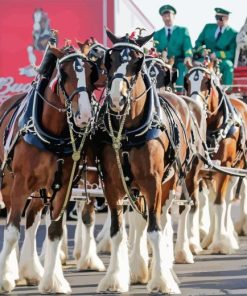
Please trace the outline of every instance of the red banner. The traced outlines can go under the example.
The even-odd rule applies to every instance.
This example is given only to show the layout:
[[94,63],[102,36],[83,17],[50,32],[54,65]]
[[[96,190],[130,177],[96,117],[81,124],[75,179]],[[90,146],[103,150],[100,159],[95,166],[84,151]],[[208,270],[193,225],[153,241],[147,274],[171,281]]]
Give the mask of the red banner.
[[104,26],[111,28],[114,32],[114,0],[52,0],[1,0],[0,5],[1,12],[0,25],[0,101],[16,92],[22,92],[27,90],[36,73],[33,69],[32,64],[39,65],[44,52],[51,29],[58,29],[58,46],[63,46],[65,39],[70,39],[74,45],[76,40],[84,41],[92,35],[98,42],[103,43],[104,37]]

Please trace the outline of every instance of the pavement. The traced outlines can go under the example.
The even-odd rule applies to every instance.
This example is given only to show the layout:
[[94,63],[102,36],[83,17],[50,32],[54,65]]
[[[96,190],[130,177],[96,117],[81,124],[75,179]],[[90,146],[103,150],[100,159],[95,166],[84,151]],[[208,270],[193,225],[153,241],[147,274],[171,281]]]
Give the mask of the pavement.
[[[182,294],[187,296],[212,295],[247,295],[247,237],[239,237],[240,249],[236,254],[230,255],[204,255],[196,256],[194,264],[175,264],[174,269],[180,281],[180,287]],[[68,241],[69,259],[64,269],[65,276],[70,283],[72,288],[72,295],[97,295],[96,290],[98,283],[103,276],[105,272],[77,272],[75,264],[72,254],[73,250],[73,240],[75,228],[75,221],[68,221]],[[10,295],[40,295],[36,286],[25,286],[25,283],[20,283]],[[132,285],[128,293],[124,293],[124,295],[148,295],[145,285]],[[105,212],[96,214],[96,221],[95,234],[99,233],[106,216]],[[45,235],[45,225],[42,223],[38,230],[37,239],[37,244],[39,252]],[[2,247],[4,223],[4,219],[0,219],[0,250]],[[100,254],[100,256],[107,268],[109,262],[109,255],[105,254]],[[236,205],[233,209],[235,220],[238,215],[238,209]],[[24,229],[22,226],[21,232],[20,245],[22,245]],[[114,294],[103,294],[106,295],[116,295]],[[176,229],[176,224],[174,228]]]

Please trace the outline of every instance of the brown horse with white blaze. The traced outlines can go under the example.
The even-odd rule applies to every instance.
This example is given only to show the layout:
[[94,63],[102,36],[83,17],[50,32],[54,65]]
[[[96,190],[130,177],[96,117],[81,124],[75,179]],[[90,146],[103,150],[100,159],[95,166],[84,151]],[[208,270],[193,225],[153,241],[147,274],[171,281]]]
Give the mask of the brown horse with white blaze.
[[[176,111],[172,108],[167,100],[163,97],[166,103],[164,108],[160,108],[158,97],[154,96],[154,88],[143,67],[144,57],[141,47],[150,39],[152,35],[133,40],[129,39],[127,35],[121,38],[117,37],[109,31],[106,31],[114,46],[108,50],[105,56],[105,65],[108,75],[108,84],[107,97],[104,105],[101,110],[98,123],[99,131],[97,139],[100,143],[99,156],[102,167],[106,198],[111,212],[111,231],[112,250],[110,263],[106,275],[99,284],[98,291],[111,291],[124,292],[129,290],[130,281],[134,281],[139,276],[135,272],[141,272],[143,265],[148,269],[147,262],[139,264],[140,252],[137,254],[136,261],[131,261],[129,266],[126,232],[123,223],[123,198],[127,194],[134,204],[134,191],[143,194],[146,204],[148,217],[147,226],[148,236],[152,244],[153,258],[152,269],[147,287],[150,292],[157,291],[164,293],[181,293],[175,280],[165,253],[165,244],[160,221],[162,202],[162,184],[164,175],[170,175],[170,168],[173,173],[174,156],[171,141],[176,148],[175,154],[183,163],[186,157],[186,141],[184,135],[184,128],[189,122],[189,111],[184,102],[175,96],[173,98],[177,105],[177,110],[182,110],[182,114],[175,116]],[[147,218],[144,214],[142,220]],[[168,189],[172,189],[172,184]]]
[[[45,258],[44,274],[39,285],[40,293],[71,293],[70,285],[63,276],[62,268],[58,253],[62,235],[62,220],[63,212],[69,199],[71,187],[71,179],[74,175],[72,169],[76,171],[77,163],[90,129],[93,116],[90,99],[92,90],[88,86],[92,76],[97,75],[92,64],[87,62],[84,57],[70,47],[61,50],[54,48],[49,48],[49,54],[40,71],[40,79],[27,96],[21,100],[20,104],[13,105],[13,98],[7,101],[0,107],[1,123],[0,131],[1,137],[5,134],[6,141],[1,144],[0,153],[4,176],[1,190],[8,212],[8,217],[3,246],[0,256],[0,292],[9,292],[15,287],[16,273],[11,265],[11,261],[19,236],[21,215],[27,198],[31,193],[42,189],[48,197],[53,196],[51,203],[51,223],[48,230],[48,239]],[[6,165],[6,155],[8,160]]]
[[[211,217],[209,233],[202,241],[202,246],[209,249],[211,253],[229,254],[239,248],[236,233],[235,233],[231,217],[231,203],[238,180],[238,168],[244,168],[246,165],[246,157],[247,131],[246,127],[247,117],[247,108],[245,104],[238,99],[229,99],[220,85],[219,78],[215,73],[212,67],[212,63],[207,66],[196,66],[191,68],[185,78],[185,87],[189,96],[200,104],[207,122],[207,129],[206,133],[207,139],[208,152],[212,160],[222,166],[221,171],[226,171],[223,173],[218,171],[213,173],[213,177],[209,180],[204,178],[204,182],[206,182],[210,191]],[[233,168],[237,171],[232,175],[227,174],[227,168]]]

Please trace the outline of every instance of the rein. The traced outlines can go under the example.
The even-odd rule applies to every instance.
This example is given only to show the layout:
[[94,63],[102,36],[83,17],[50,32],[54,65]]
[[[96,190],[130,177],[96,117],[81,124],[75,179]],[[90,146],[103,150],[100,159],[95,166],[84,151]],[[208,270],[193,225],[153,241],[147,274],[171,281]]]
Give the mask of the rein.
[[[83,134],[82,139],[78,149],[76,147],[76,141],[74,136],[74,132],[76,132],[73,127],[73,123],[71,121],[72,116],[71,105],[72,100],[75,95],[76,94],[80,92],[86,91],[86,87],[80,87],[74,90],[70,96],[68,96],[64,88],[59,79],[59,86],[62,92],[65,97],[65,103],[67,114],[67,120],[73,152],[72,156],[73,164],[70,175],[70,177],[69,181],[65,198],[60,212],[57,218],[52,221],[59,221],[62,216],[67,206],[68,202],[69,201],[75,173],[78,161],[81,159],[81,152],[84,146],[87,137],[91,130],[92,125],[91,124],[91,119],[87,124],[86,126],[83,130]],[[83,57],[82,55],[75,53],[62,58],[59,62],[59,64],[60,64],[65,61],[72,57]],[[82,134],[80,131],[79,134]]]
[[72,187],[77,164],[81,157],[81,152],[84,145],[87,137],[90,131],[89,128],[91,122],[89,122],[86,127],[84,131],[82,139],[79,147],[78,150],[76,149],[75,140],[74,136],[73,131],[70,125],[69,124],[69,129],[72,147],[73,149],[72,160],[73,158],[73,165],[71,171],[69,182],[67,189],[66,195],[60,212],[57,218],[52,221],[59,221],[62,216],[67,206],[68,202],[69,201]]
[[[137,79],[138,75],[138,73],[135,77],[135,79],[133,79],[133,83],[131,84],[129,84],[128,80],[121,74],[123,78],[123,80],[128,82],[128,86],[131,86],[128,88],[128,92],[127,101],[137,102],[142,96],[148,93],[153,86],[155,86],[155,80],[152,79],[149,87],[144,90],[141,94],[136,97],[131,97],[131,93],[133,89],[133,87]],[[108,114],[109,112],[112,116],[117,117],[121,117],[125,115],[125,114],[126,113],[122,114],[117,113],[119,114],[111,113],[109,110],[111,109],[108,105]],[[110,96],[109,93],[110,88],[108,88],[106,97]],[[121,78],[119,77],[113,77],[116,78]],[[124,109],[127,110],[127,108]]]
[[34,83],[33,82],[32,87],[34,87],[34,91],[38,94],[41,99],[48,104],[48,105],[56,110],[61,113],[62,112],[64,113],[68,110],[65,108],[59,108],[48,101],[36,88]]
[[131,205],[136,211],[137,212],[142,215],[145,220],[147,219],[147,213],[145,212],[141,212],[135,203],[136,199],[136,197],[132,194],[130,192],[127,185],[122,167],[120,156],[119,154],[121,147],[122,133],[126,119],[128,113],[130,108],[130,101],[128,101],[126,108],[127,112],[123,113],[123,118],[120,125],[116,138],[114,135],[114,131],[111,122],[110,113],[108,113],[108,119],[109,129],[110,129],[109,133],[112,139],[112,145],[116,155],[116,160],[123,186],[126,194],[129,200]]

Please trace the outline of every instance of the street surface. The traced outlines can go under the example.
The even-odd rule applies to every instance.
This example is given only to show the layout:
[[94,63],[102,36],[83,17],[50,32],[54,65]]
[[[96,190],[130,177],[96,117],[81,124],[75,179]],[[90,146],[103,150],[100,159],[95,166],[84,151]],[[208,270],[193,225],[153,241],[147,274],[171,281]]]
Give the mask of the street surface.
[[[240,249],[236,254],[230,255],[201,255],[196,257],[195,264],[186,265],[180,264],[175,264],[174,268],[180,281],[180,288],[183,296],[216,295],[247,295],[247,237],[240,237]],[[95,293],[98,282],[103,276],[105,272],[77,272],[75,264],[72,256],[73,248],[73,240],[75,225],[75,221],[68,221],[68,234],[69,260],[67,266],[64,267],[65,276],[71,284],[72,290],[72,295],[99,295]],[[40,295],[36,286],[26,286],[20,283],[12,293],[11,295]],[[135,285],[130,288],[130,293],[124,293],[124,295],[148,295],[146,288],[142,285]],[[105,213],[96,214],[96,222],[95,233],[99,232],[106,217]],[[38,251],[40,251],[41,245],[45,235],[45,227],[42,223],[38,231],[38,242],[37,240]],[[3,237],[4,219],[0,219],[0,250],[2,247]],[[100,256],[107,267],[109,263],[109,255],[104,254]],[[235,220],[238,215],[238,208],[235,204],[233,208],[233,216]],[[23,227],[22,229],[20,245],[23,239]]]

